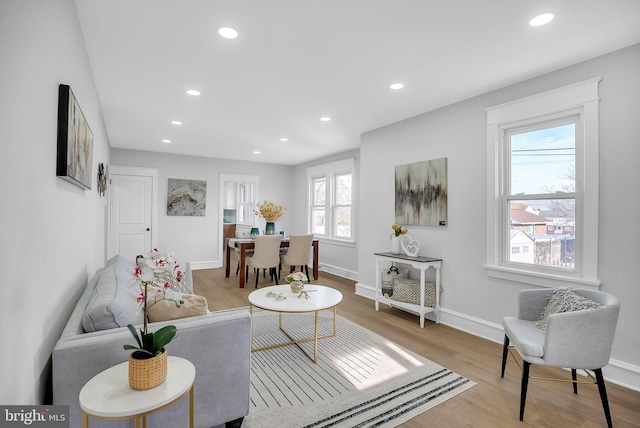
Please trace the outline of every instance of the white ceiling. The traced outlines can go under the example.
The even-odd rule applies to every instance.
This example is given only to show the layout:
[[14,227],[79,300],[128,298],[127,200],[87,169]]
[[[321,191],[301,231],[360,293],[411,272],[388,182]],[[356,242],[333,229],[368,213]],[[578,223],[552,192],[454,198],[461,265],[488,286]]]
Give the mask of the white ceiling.
[[[360,134],[416,115],[640,42],[640,0],[186,0],[75,0],[110,141],[112,147],[293,165],[360,146]],[[531,18],[547,11],[556,16],[547,26],[533,28],[527,24]],[[216,31],[222,26],[234,27],[240,34],[234,41],[221,38]],[[404,82],[405,88],[396,92],[388,88],[391,83]],[[190,87],[202,93],[196,98],[184,93]],[[331,122],[320,122],[320,116],[331,116]],[[182,126],[170,125],[170,120],[182,120]]]

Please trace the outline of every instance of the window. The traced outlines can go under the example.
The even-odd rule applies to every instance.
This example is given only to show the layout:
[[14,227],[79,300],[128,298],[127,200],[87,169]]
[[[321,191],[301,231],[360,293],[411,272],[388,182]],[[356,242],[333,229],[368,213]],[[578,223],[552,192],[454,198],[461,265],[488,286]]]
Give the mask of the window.
[[254,183],[250,182],[243,182],[237,184],[238,188],[237,193],[238,197],[237,202],[237,222],[243,224],[253,224],[254,210],[254,193],[253,188]]
[[[571,251],[553,251],[563,243],[555,239],[548,241],[550,235],[555,234],[556,226],[548,223],[575,224],[575,198],[576,130],[580,119],[577,115],[559,120],[537,123],[533,126],[505,128],[504,133],[505,165],[503,165],[503,209],[509,214],[509,221],[502,226],[519,231],[521,224],[528,223],[527,234],[533,239],[536,249],[536,257],[526,263],[575,270],[575,253]],[[507,258],[508,262],[524,262],[520,259]],[[540,226],[539,234],[536,225]]]
[[[572,282],[578,285],[598,287],[600,282],[597,278],[598,172],[598,79],[591,80],[486,109],[487,115],[487,251],[486,273],[492,277],[544,286],[555,287]],[[530,243],[520,252],[520,244],[525,241]]]
[[337,240],[352,243],[354,239],[354,209],[353,205],[354,189],[353,183],[354,179],[354,158],[308,168],[308,175],[310,198],[310,231],[318,237]]

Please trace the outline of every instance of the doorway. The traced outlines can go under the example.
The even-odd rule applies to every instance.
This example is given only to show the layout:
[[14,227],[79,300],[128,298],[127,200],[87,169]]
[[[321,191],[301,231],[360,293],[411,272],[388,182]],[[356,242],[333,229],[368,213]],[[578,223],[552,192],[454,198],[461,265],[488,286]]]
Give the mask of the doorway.
[[[253,211],[255,207],[255,203],[259,200],[259,177],[254,175],[232,174],[220,173],[220,180],[219,205],[219,217],[222,221],[219,222],[219,234],[222,242],[219,243],[218,248],[226,248],[224,229],[227,225],[235,224],[234,230],[240,232],[245,231],[248,233],[254,224],[254,218]],[[224,252],[221,258],[224,261]]]

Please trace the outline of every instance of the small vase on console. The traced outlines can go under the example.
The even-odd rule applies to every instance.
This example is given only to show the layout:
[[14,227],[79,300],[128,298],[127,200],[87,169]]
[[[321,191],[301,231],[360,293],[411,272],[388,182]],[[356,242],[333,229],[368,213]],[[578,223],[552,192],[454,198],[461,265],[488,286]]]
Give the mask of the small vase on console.
[[394,254],[400,254],[401,252],[400,236],[391,235],[391,253]]

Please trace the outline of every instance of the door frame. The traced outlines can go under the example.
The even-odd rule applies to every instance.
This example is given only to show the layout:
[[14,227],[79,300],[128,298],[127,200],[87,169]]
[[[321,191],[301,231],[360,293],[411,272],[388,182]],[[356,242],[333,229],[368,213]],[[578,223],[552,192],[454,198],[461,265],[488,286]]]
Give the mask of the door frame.
[[[116,175],[126,175],[150,177],[152,181],[151,198],[151,248],[156,248],[158,240],[158,211],[157,207],[158,201],[158,169],[154,168],[130,166],[118,165],[109,165],[109,185],[112,185],[111,176]],[[108,258],[111,248],[111,235],[112,231],[111,224],[111,192],[109,192],[109,196],[107,208],[107,234],[106,239],[107,243],[106,253]]]
[[[259,201],[259,176],[257,175],[242,174],[224,173],[220,173],[219,205],[219,211],[218,215],[219,223],[219,235],[220,241],[217,248],[221,248],[224,239],[223,228],[225,185],[226,182],[250,182],[254,184],[254,203]],[[223,250],[222,256],[219,260],[223,261],[225,255]]]

